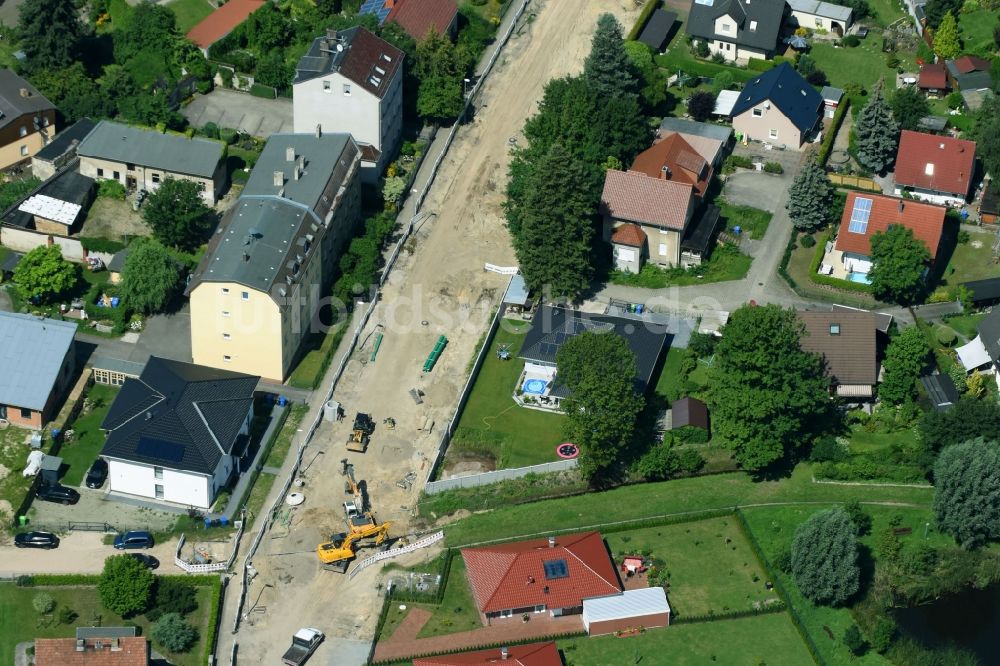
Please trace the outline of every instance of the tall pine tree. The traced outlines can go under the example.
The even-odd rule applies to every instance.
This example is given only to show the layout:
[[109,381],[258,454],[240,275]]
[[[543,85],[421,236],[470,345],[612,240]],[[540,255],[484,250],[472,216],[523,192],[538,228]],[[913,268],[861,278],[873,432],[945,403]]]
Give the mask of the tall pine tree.
[[933,51],[941,59],[948,60],[956,58],[961,52],[961,44],[957,22],[953,13],[949,11],[943,17],[940,24],[933,34]]
[[603,96],[610,98],[623,95],[639,95],[639,82],[624,46],[622,26],[612,14],[606,13],[599,17],[590,52],[585,61],[583,76],[593,89]]
[[862,165],[878,173],[884,173],[894,159],[898,146],[899,128],[883,95],[881,80],[875,87],[870,100],[862,109],[859,115],[855,129],[857,140],[857,156]]
[[813,230],[823,225],[828,221],[829,211],[834,199],[834,189],[825,172],[816,162],[809,160],[796,177],[789,190],[786,209],[795,228],[802,230]]
[[586,172],[581,163],[573,158],[560,144],[554,144],[538,163],[526,187],[519,232],[514,239],[514,248],[528,287],[539,294],[546,290],[547,297],[574,300],[588,287],[592,272],[590,261],[590,250],[594,227],[592,220],[595,208],[586,186]]
[[19,7],[19,32],[27,66],[32,71],[63,69],[73,64],[85,29],[79,18],[75,3],[68,0],[27,0]]

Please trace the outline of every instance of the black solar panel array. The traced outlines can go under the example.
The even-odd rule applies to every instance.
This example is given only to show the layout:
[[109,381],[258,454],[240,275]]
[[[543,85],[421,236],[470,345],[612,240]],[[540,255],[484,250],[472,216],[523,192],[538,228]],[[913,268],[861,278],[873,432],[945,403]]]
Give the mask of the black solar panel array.
[[180,462],[184,458],[185,447],[181,444],[160,439],[153,438],[145,436],[140,436],[136,449],[138,455],[153,459],[176,463]]
[[556,559],[554,560],[548,560],[543,562],[544,575],[547,580],[559,579],[568,577],[568,567],[565,559]]

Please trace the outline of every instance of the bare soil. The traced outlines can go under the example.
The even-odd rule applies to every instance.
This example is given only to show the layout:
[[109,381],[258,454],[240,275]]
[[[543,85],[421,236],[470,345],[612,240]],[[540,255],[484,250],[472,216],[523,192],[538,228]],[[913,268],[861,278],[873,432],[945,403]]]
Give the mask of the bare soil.
[[81,230],[81,236],[93,238],[101,238],[123,242],[126,235],[131,238],[137,236],[147,236],[151,235],[151,230],[141,217],[141,213],[133,210],[130,202],[104,197],[97,197],[90,209]]

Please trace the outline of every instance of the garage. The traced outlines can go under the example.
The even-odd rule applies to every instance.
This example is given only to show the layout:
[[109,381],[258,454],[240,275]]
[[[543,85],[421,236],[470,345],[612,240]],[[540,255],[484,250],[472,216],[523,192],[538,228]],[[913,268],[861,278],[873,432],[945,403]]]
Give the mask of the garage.
[[584,600],[582,620],[586,629],[591,636],[610,634],[615,632],[669,626],[670,610],[663,587],[651,587],[641,589],[629,590],[619,595]]

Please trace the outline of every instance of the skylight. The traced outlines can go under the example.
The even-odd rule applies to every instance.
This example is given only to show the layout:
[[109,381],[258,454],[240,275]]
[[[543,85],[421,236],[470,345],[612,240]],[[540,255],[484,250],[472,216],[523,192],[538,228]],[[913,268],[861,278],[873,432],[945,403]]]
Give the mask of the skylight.
[[849,225],[849,232],[861,234],[865,234],[867,229],[872,205],[872,200],[867,198],[857,197],[855,200]]
[[934,175],[934,164],[932,163],[927,163],[925,167],[925,175],[931,176]]
[[553,560],[548,560],[543,562],[544,573],[546,580],[551,580],[564,578],[568,577],[568,567],[565,559],[557,559]]

